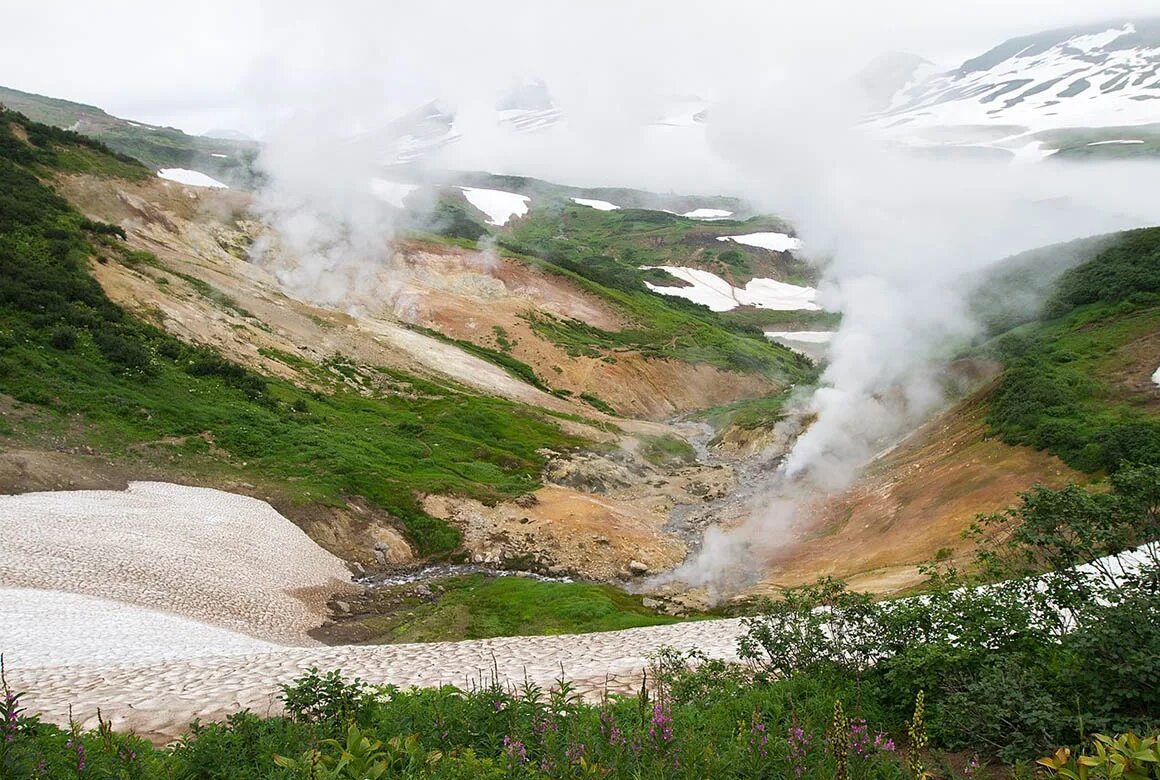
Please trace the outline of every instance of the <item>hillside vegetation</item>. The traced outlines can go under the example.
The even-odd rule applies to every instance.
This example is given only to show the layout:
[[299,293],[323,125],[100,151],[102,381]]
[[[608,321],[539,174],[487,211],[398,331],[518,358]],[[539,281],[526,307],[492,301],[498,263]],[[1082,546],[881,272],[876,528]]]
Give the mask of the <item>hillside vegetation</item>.
[[1160,429],[1155,386],[1148,378],[1156,368],[1160,329],[1160,227],[1129,232],[1089,261],[1067,271],[1060,278],[1038,321],[1016,328],[994,342],[994,351],[1007,365],[992,398],[988,420],[994,431],[1009,443],[1028,445],[1053,452],[1074,468],[1089,472],[1114,471],[1123,463],[1160,464]]
[[[499,247],[577,281],[583,288],[611,302],[627,314],[633,326],[613,333],[576,320],[537,316],[531,323],[538,334],[566,348],[572,354],[609,358],[618,350],[632,349],[648,357],[667,357],[690,363],[705,362],[720,369],[759,374],[794,384],[812,375],[808,359],[765,338],[759,326],[763,312],[752,310],[748,321],[711,312],[707,307],[677,298],[657,295],[646,288],[643,281],[664,284],[680,284],[662,271],[643,270],[641,266],[661,263],[718,266],[716,248],[705,250],[721,232],[721,223],[704,223],[658,211],[622,210],[607,212],[550,200],[547,204],[534,204],[530,215],[515,222],[509,235],[500,235]],[[746,263],[747,254],[726,248],[719,253],[738,266],[738,276],[752,277],[754,271]],[[774,312],[774,318],[807,324],[817,321],[817,312]],[[747,230],[770,229],[769,222],[752,222],[744,223]],[[790,259],[795,275],[805,267]]]
[[114,117],[97,107],[0,87],[0,104],[20,113],[39,123],[56,128],[69,128],[106,145],[111,151],[140,160],[151,169],[174,167],[198,170],[234,186],[251,187],[257,180],[252,166],[258,150],[257,143],[189,135],[175,128],[151,126]]
[[88,272],[88,261],[96,254],[146,262],[120,241],[118,227],[87,221],[37,177],[81,164],[109,175],[136,176],[145,169],[90,140],[33,123],[9,112],[0,126],[0,360],[0,392],[10,400],[1,435],[11,442],[51,439],[125,459],[144,444],[182,459],[185,466],[211,474],[236,473],[266,480],[299,502],[341,503],[347,496],[362,496],[399,519],[410,541],[424,554],[452,552],[459,544],[458,531],[421,511],[415,497],[419,492],[449,492],[491,501],[535,489],[544,460],[541,448],[565,450],[580,443],[539,413],[499,399],[476,395],[460,387],[370,366],[375,381],[361,393],[337,384],[331,393],[313,393],[251,372],[203,348],[190,346],[130,316],[110,301]]

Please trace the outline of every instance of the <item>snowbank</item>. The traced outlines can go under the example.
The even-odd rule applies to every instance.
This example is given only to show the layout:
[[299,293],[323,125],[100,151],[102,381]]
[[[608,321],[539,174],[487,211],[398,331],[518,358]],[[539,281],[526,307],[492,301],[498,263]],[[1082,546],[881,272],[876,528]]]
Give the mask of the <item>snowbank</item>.
[[572,201],[580,205],[586,206],[603,211],[610,211],[619,209],[621,207],[606,201],[593,199],[577,198],[571,198]]
[[782,233],[772,232],[760,232],[748,234],[717,237],[717,241],[732,241],[747,245],[780,252],[800,249],[802,245],[800,240]]
[[708,208],[698,208],[680,215],[684,217],[695,219],[709,220],[724,219],[732,216],[733,212],[728,210]]
[[180,183],[185,185],[212,188],[224,188],[229,189],[227,185],[201,172],[178,168],[166,168],[158,171],[157,175],[163,179]]
[[750,280],[744,288],[737,288],[711,272],[690,268],[670,266],[655,266],[664,270],[673,276],[689,283],[690,287],[669,287],[645,283],[649,289],[660,294],[679,297],[708,306],[713,311],[722,312],[746,305],[775,310],[816,310],[820,308],[814,301],[817,292],[814,288],[797,286],[770,279],[758,278]]
[[126,491],[69,491],[0,496],[0,583],[9,588],[29,588],[98,597],[144,608],[175,613],[194,620],[265,639],[305,641],[305,631],[321,623],[326,614],[323,599],[349,585],[350,575],[344,564],[310,539],[305,533],[263,501],[221,491],[160,483],[132,482]]
[[528,213],[529,197],[509,192],[488,189],[461,187],[467,200],[476,208],[487,215],[489,224],[500,226],[504,225],[514,216],[522,216]]

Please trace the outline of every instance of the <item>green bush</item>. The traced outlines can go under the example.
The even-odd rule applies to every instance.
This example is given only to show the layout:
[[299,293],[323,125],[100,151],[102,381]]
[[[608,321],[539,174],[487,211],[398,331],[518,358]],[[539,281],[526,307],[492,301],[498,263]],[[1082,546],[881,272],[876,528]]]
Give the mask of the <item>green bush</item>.
[[49,342],[55,349],[66,350],[72,349],[76,344],[78,331],[74,327],[66,325],[60,325],[53,329],[49,337]]

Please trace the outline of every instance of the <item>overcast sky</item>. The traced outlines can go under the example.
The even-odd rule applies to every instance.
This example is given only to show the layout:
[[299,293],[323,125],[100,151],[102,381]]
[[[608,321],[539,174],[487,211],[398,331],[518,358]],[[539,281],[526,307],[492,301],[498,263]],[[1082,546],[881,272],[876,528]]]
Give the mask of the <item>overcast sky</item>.
[[910,51],[950,67],[1012,36],[1073,24],[1160,12],[1156,0],[879,0],[716,1],[528,0],[315,3],[206,0],[184,4],[139,0],[80,3],[75,0],[5,0],[0,31],[0,85],[95,104],[119,116],[201,132],[220,126],[261,134],[278,110],[304,98],[324,99],[333,86],[358,81],[383,96],[384,111],[440,95],[454,102],[488,98],[522,78],[541,76],[552,86],[570,82],[596,94],[694,93],[711,98],[743,91],[750,81],[760,82],[788,69],[837,78],[887,50]]

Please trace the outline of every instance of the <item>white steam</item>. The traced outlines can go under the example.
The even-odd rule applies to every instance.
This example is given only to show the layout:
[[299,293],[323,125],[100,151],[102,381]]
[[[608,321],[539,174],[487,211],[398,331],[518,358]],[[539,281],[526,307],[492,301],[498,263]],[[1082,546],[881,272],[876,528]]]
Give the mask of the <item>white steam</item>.
[[[485,6],[352,3],[334,16],[309,3],[280,19],[254,89],[266,109],[286,119],[262,159],[271,181],[259,202],[285,251],[268,253],[265,260],[289,289],[336,306],[350,303],[355,292],[389,297],[392,211],[369,191],[369,178],[393,150],[381,132],[390,118],[436,97],[452,110],[461,140],[432,155],[431,165],[537,176],[570,184],[631,186],[659,191],[739,195],[792,221],[809,255],[826,265],[817,303],[844,313],[819,390],[801,404],[815,418],[740,528],[707,534],[701,553],[677,573],[688,581],[728,589],[748,567],[761,567],[803,521],[809,500],[848,485],[865,462],[946,401],[941,374],[945,360],[976,331],[965,303],[970,273],[1011,253],[1073,238],[1160,222],[1156,166],[1137,164],[1032,165],[923,159],[869,139],[856,127],[862,102],[845,90],[855,66],[890,47],[913,49],[936,60],[961,46],[973,55],[1011,35],[1091,19],[1091,4],[1023,1],[986,6],[892,1],[882,6],[832,2],[752,4],[695,14],[670,13],[668,4],[496,2]],[[530,77],[543,79],[567,121],[543,134],[512,136],[494,126],[494,105],[512,85]],[[647,121],[681,94],[712,102],[706,127],[656,127]],[[967,42],[951,38],[969,27],[977,37]],[[1019,28],[1003,28],[1003,15]]]
[[805,402],[804,412],[814,417],[740,527],[706,535],[702,549],[675,576],[721,594],[769,564],[802,526],[808,526],[811,507],[822,497],[849,485],[868,461],[948,401],[943,374],[947,361],[978,329],[967,307],[971,273],[1015,252],[1104,232],[1160,223],[1160,203],[1148,194],[1160,170],[1156,164],[1013,165],[1008,163],[927,159],[872,141],[849,117],[832,110],[819,111],[813,92],[795,94],[790,83],[726,114],[714,132],[716,147],[735,164],[749,197],[792,220],[808,251],[826,263],[818,303],[843,313],[818,390]]

